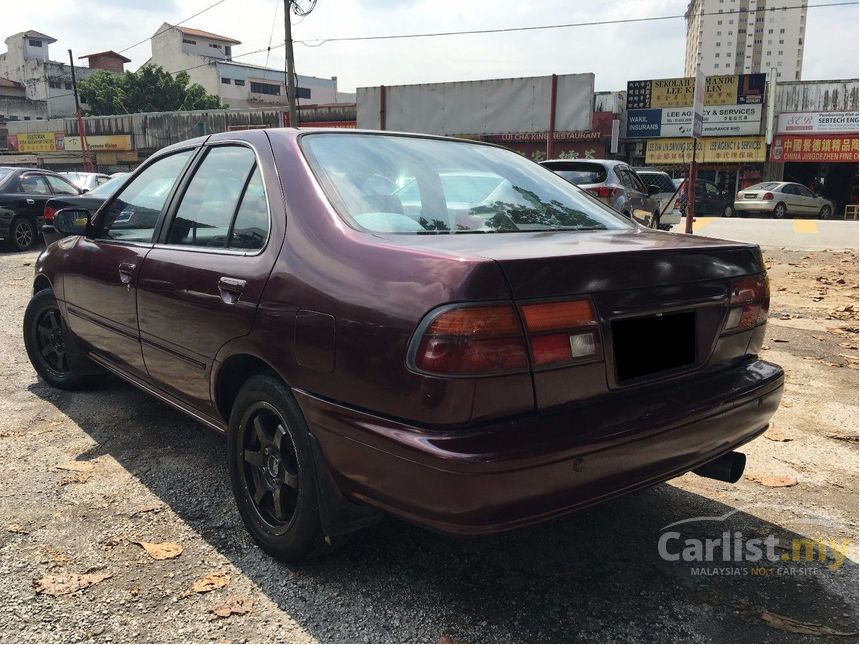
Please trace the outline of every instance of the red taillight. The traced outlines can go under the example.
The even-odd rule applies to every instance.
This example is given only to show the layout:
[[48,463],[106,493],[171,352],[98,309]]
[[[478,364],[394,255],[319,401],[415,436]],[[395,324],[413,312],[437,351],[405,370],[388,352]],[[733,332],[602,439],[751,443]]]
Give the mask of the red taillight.
[[771,192],[767,192],[763,195],[762,199],[765,201],[773,200],[774,196]]
[[613,186],[598,186],[585,189],[588,192],[596,197],[603,199],[610,199],[616,196],[618,192],[618,188]]
[[43,216],[46,224],[52,224],[53,222],[54,216],[58,209],[45,205],[47,206],[44,207]]
[[597,319],[590,300],[578,299],[569,301],[529,304],[521,306],[522,319],[525,325],[525,334],[515,305],[467,306],[445,308],[434,314],[422,326],[424,330],[410,352],[409,365],[419,371],[437,375],[484,376],[529,370],[529,352],[532,366],[536,369],[561,366],[594,359],[601,355]]
[[531,348],[533,367],[540,368],[568,364],[599,357],[600,347],[597,320],[592,304],[587,298],[578,300],[523,305],[521,309]]
[[738,279],[732,282],[731,292],[730,309],[725,325],[725,332],[737,331],[749,329],[766,322],[769,309],[769,282],[766,275],[757,275]]
[[411,361],[418,370],[435,374],[472,375],[483,375],[526,370],[528,366],[528,357],[522,330],[515,308],[511,305],[464,307],[446,309],[435,315],[421,337]]

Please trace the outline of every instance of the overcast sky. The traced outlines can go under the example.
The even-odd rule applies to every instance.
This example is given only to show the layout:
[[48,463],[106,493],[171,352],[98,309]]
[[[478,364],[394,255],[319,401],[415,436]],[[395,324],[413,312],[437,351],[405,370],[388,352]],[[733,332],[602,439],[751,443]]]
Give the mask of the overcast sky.
[[[596,90],[625,89],[627,80],[681,76],[684,64],[685,22],[682,18],[665,21],[500,34],[325,44],[319,47],[295,46],[298,73],[323,77],[339,76],[339,90],[352,91],[356,86],[464,80],[585,72],[596,73]],[[380,0],[319,0],[315,11],[303,19],[294,17],[294,38],[304,40],[337,37],[477,29],[683,14],[688,0]],[[39,30],[59,40],[50,49],[51,59],[67,61],[67,48],[73,48],[75,56],[110,49],[119,51],[153,34],[163,22],[177,23],[214,2],[210,0],[33,0],[20,2],[3,1],[2,37],[28,29]],[[803,71],[803,80],[858,77],[858,7],[809,8]],[[283,41],[282,0],[228,0],[185,24],[243,41],[233,50],[234,56],[268,46],[274,23],[273,45]],[[149,41],[126,52],[133,70],[149,59]],[[273,50],[268,59],[269,66],[282,67],[284,49]],[[257,64],[267,64],[266,52],[238,59]],[[833,1],[811,0],[811,4]]]

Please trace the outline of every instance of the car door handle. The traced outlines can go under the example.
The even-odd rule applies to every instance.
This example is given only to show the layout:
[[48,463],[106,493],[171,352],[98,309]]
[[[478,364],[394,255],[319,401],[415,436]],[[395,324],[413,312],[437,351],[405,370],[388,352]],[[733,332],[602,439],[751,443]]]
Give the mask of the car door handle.
[[121,263],[118,268],[119,276],[122,283],[128,286],[130,286],[136,265],[131,263]]
[[35,204],[35,200],[31,198],[26,198],[25,201],[27,205],[33,205]]
[[239,300],[243,292],[246,285],[246,281],[241,279],[228,277],[221,277],[218,283],[218,287],[221,298],[226,304],[233,304]]

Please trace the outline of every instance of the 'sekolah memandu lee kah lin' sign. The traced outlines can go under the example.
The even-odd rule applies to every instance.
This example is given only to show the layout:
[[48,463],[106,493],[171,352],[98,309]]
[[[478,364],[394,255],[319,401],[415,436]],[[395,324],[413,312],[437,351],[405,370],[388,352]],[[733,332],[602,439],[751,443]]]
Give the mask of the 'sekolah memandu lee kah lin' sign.
[[[674,78],[668,79],[629,81],[627,91],[627,138],[650,138],[691,136],[695,78]],[[760,135],[766,83],[766,74],[711,76],[706,77],[706,87],[703,132],[704,136]]]

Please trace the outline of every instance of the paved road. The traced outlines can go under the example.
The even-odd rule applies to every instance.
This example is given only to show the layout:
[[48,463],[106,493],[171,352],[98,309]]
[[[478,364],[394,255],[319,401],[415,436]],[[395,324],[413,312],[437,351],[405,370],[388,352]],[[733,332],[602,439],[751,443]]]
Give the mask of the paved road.
[[[783,248],[791,250],[804,250],[817,251],[829,249],[833,250],[858,249],[858,221],[825,221],[804,219],[780,221],[765,219],[752,219],[697,217],[694,223],[694,233],[703,236],[755,242],[766,248]],[[683,232],[683,223],[673,228],[674,232]]]

